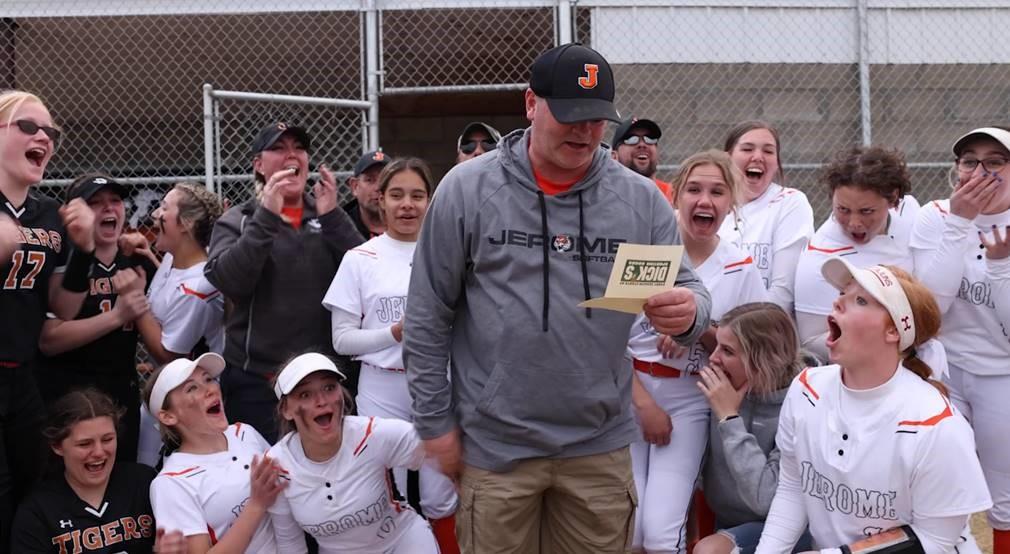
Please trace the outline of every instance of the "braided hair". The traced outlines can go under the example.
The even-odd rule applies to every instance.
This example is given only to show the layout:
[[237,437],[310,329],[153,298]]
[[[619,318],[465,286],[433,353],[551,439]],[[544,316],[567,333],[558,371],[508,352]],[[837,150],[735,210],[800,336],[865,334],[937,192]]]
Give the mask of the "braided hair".
[[179,224],[186,223],[191,224],[191,232],[194,238],[202,247],[208,248],[214,224],[223,212],[223,207],[218,197],[202,185],[188,182],[175,184],[174,189],[180,192],[180,197],[178,203],[178,214]]

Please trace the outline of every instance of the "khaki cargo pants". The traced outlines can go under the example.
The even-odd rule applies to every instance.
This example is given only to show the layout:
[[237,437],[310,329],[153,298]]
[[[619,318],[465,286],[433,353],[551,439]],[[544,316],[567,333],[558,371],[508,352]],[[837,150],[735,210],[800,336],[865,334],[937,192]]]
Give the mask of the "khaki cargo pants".
[[625,447],[608,453],[565,459],[535,459],[524,461],[509,473],[497,473],[470,466],[465,466],[460,483],[460,502],[456,517],[459,544],[464,554],[602,554],[630,552],[637,498],[632,474],[629,448]]

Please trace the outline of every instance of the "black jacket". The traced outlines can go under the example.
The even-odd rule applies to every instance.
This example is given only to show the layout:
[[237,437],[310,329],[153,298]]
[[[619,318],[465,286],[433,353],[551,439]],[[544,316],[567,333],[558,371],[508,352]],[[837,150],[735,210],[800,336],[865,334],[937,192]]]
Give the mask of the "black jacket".
[[311,349],[333,357],[330,313],[320,304],[345,252],[364,242],[351,220],[339,207],[322,216],[317,216],[314,197],[305,194],[301,228],[296,229],[252,199],[232,208],[219,219],[214,228],[205,272],[206,278],[232,301],[233,308],[227,317],[224,357],[228,365],[267,376],[273,375],[292,355]]

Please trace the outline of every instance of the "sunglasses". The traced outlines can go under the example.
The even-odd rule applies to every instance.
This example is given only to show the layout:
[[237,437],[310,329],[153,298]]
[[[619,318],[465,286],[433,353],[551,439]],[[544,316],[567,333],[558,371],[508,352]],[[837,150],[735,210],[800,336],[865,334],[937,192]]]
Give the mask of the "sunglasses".
[[632,146],[639,144],[640,140],[644,141],[648,145],[654,145],[658,143],[660,139],[646,136],[632,135],[622,140],[622,144]]
[[469,141],[461,143],[459,148],[462,153],[467,154],[473,153],[477,149],[478,143],[482,147],[483,151],[488,152],[496,149],[496,143],[491,141]]
[[17,126],[22,132],[29,136],[34,136],[41,129],[49,139],[55,144],[59,143],[62,133],[62,131],[54,127],[48,126],[41,126],[32,121],[23,119],[17,120],[12,123],[6,124],[0,124],[0,128],[9,127],[13,125]]

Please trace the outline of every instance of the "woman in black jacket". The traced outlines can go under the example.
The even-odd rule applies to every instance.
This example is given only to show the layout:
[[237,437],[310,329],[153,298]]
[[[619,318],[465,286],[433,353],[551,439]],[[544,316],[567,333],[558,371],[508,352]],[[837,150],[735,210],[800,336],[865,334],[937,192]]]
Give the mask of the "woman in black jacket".
[[253,162],[257,185],[256,197],[227,211],[215,224],[205,276],[231,301],[233,307],[227,315],[224,357],[228,365],[220,380],[230,419],[251,424],[271,443],[277,439],[274,416],[277,401],[268,382],[283,362],[295,354],[312,349],[332,356],[330,313],[320,304],[345,252],[364,242],[351,220],[337,204],[336,178],[326,166],[320,166],[321,180],[313,185],[311,195],[307,191],[311,138],[304,128],[277,122],[262,129],[252,144]]

